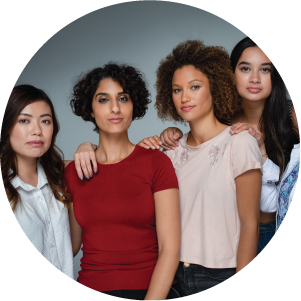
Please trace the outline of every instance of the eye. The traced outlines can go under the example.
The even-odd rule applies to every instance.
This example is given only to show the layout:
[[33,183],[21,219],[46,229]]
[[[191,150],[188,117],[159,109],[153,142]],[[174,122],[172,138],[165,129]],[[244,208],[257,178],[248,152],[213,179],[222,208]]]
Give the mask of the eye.
[[106,98],[100,98],[98,101],[98,102],[103,103],[108,101],[108,99]]
[[29,121],[26,119],[22,119],[18,121],[19,123],[24,124],[28,123]]
[[270,69],[268,68],[262,68],[262,71],[265,73],[269,73],[270,71]]
[[174,89],[173,91],[174,93],[178,93],[182,90],[180,89]]
[[192,90],[196,90],[200,88],[200,86],[196,85],[195,85],[191,87]]
[[128,97],[124,96],[123,96],[119,98],[119,100],[124,102],[128,101]]
[[49,120],[42,120],[42,124],[43,123],[48,125],[51,124],[51,121]]
[[240,69],[245,72],[246,72],[250,70],[250,68],[245,66]]

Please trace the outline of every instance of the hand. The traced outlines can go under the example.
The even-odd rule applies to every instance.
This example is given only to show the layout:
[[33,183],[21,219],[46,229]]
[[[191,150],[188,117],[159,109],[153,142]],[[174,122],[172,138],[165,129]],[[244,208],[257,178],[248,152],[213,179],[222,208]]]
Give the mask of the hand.
[[259,148],[262,150],[263,146],[265,151],[264,143],[264,139],[262,134],[258,129],[256,126],[246,123],[241,123],[239,122],[231,126],[230,134],[232,135],[240,133],[241,131],[248,130],[249,134],[251,135],[257,140]]
[[160,147],[162,144],[162,142],[159,137],[155,135],[155,136],[147,138],[145,138],[141,141],[138,144],[138,145],[147,149],[151,149],[150,148],[154,150],[156,149],[160,149]]
[[162,142],[162,148],[164,148],[166,150],[175,149],[179,144],[177,140],[183,136],[183,134],[181,130],[175,127],[169,127],[161,133],[160,137]]
[[[95,145],[89,142],[85,143],[82,143],[78,148],[75,154],[74,155],[75,167],[77,171],[77,173],[80,179],[83,180],[83,172],[85,176],[88,179],[92,178],[93,174],[92,170],[92,166],[93,164],[93,169],[96,174],[98,170],[97,167],[97,163],[94,150],[97,149]],[[91,162],[92,160],[92,164],[91,166]]]

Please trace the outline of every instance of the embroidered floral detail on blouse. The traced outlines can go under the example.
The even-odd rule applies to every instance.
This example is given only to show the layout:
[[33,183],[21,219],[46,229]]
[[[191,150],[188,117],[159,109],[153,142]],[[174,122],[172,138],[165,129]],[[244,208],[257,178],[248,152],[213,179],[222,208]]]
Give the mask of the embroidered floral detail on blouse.
[[227,143],[226,143],[222,145],[222,156],[225,156],[223,157],[227,158],[228,150],[226,149],[227,145]]
[[189,156],[189,151],[186,149],[182,150],[181,154],[179,154],[179,150],[177,149],[171,154],[170,158],[173,164],[175,170],[177,170],[188,160]]
[[218,162],[217,156],[220,151],[220,147],[218,145],[214,144],[213,144],[209,152],[210,158],[211,160],[210,165],[212,166],[216,163]]

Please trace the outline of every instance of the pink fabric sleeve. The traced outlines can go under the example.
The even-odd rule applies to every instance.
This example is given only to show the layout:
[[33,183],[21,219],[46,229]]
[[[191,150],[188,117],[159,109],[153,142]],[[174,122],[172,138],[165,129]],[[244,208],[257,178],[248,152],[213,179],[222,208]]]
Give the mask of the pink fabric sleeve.
[[232,159],[232,163],[233,177],[234,179],[238,176],[249,170],[254,169],[260,169],[262,174],[262,158],[260,150],[256,139],[250,135],[248,131],[243,131],[235,136],[232,147],[231,153]]

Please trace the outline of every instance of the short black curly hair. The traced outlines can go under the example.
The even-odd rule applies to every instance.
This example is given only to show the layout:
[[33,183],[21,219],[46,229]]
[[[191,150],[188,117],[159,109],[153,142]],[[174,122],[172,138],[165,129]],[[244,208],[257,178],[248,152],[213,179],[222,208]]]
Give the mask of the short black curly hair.
[[74,114],[81,117],[86,121],[91,121],[95,126],[94,130],[99,134],[99,129],[94,118],[91,116],[92,110],[92,100],[100,81],[107,78],[110,78],[119,83],[123,89],[123,91],[129,95],[133,104],[133,113],[132,120],[140,119],[145,115],[148,108],[148,104],[151,103],[150,96],[144,76],[142,72],[136,68],[125,64],[120,64],[113,62],[109,62],[103,66],[90,71],[81,75],[74,86],[70,102],[71,107]]
[[209,81],[214,105],[214,113],[218,120],[229,120],[234,113],[242,108],[240,98],[236,90],[235,77],[232,70],[229,56],[226,50],[220,46],[206,46],[201,40],[188,40],[177,45],[173,50],[165,59],[161,61],[157,71],[157,79],[156,83],[157,93],[155,107],[157,110],[159,118],[163,120],[168,120],[185,123],[181,116],[177,112],[172,99],[172,80],[175,71],[185,66],[191,65],[206,75]]

